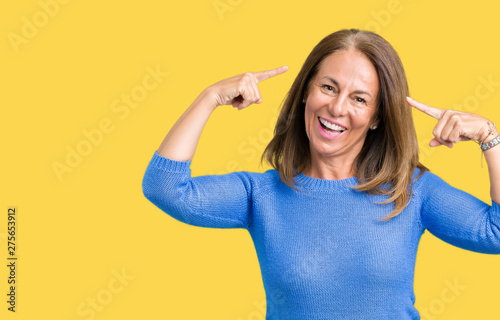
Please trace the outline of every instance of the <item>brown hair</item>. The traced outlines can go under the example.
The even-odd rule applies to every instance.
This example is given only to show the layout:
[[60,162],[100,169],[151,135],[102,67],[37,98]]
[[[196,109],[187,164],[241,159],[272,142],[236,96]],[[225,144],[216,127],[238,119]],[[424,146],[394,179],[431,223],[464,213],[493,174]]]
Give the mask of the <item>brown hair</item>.
[[412,117],[411,108],[406,102],[409,90],[402,62],[393,47],[382,37],[372,32],[355,29],[346,29],[332,33],[319,42],[308,56],[296,78],[285,100],[274,131],[274,136],[264,151],[261,160],[266,160],[278,171],[283,182],[296,189],[294,178],[308,166],[310,161],[309,141],[305,130],[304,107],[303,99],[312,80],[318,72],[321,62],[332,53],[353,48],[364,54],[373,64],[377,72],[380,86],[378,97],[377,130],[368,130],[364,144],[354,163],[354,167],[359,183],[354,189],[372,194],[385,195],[390,197],[383,204],[394,203],[395,207],[391,214],[381,220],[388,220],[398,215],[410,201],[412,192],[411,178],[415,168],[420,168],[422,173],[429,170],[418,161],[418,145]]

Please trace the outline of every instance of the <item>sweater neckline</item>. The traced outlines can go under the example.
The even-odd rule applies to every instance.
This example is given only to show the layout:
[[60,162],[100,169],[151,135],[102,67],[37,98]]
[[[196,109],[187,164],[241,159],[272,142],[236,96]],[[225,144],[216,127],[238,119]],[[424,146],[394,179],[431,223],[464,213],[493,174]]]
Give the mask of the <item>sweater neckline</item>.
[[302,189],[318,189],[329,190],[334,191],[340,188],[344,189],[359,185],[358,184],[358,180],[356,176],[349,178],[337,180],[331,180],[327,179],[315,178],[308,176],[302,173],[300,173],[294,177],[295,182],[297,186]]

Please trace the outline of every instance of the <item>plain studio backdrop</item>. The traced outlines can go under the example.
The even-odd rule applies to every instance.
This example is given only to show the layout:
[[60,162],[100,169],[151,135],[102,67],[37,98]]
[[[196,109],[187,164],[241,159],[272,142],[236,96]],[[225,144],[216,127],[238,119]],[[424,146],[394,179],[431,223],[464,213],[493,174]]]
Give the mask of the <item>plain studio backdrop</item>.
[[[225,106],[217,109],[206,126],[191,167],[194,176],[244,170],[262,172],[270,168],[259,164],[260,155],[271,137],[279,107],[308,53],[324,36],[343,28],[360,28],[378,32],[395,47],[404,64],[413,98],[434,106],[478,113],[500,124],[500,43],[498,39],[500,3],[481,0],[462,4],[455,1],[406,0],[334,1],[308,1],[295,5],[290,2],[257,0],[135,1],[27,0],[3,3],[0,11],[1,129],[0,236],[0,319],[206,319],[249,320],[264,319],[265,295],[254,245],[247,231],[198,228],[183,224],[161,212],[143,196],[141,185],[146,166],[171,126],[202,90],[216,81],[247,71],[259,71],[289,64],[289,72],[260,84],[263,103],[241,111]],[[416,306],[424,319],[498,319],[500,257],[469,252],[450,246],[426,232],[423,236],[418,253],[415,278]],[[452,149],[427,147],[436,120],[414,111],[422,162],[447,182],[490,203],[487,167],[481,168],[479,147],[473,142],[460,143]],[[8,311],[10,270],[7,266],[7,212],[13,206],[17,211],[16,256],[16,313]]]

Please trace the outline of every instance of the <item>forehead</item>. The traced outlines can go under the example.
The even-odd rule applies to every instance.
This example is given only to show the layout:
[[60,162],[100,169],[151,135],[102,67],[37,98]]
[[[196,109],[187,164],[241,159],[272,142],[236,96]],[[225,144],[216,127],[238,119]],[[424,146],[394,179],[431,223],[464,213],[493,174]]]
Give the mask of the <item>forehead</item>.
[[351,49],[349,50],[343,50],[332,53],[321,62],[316,78],[321,79],[325,79],[332,78],[342,86],[361,86],[365,89],[369,89],[378,92],[379,83],[378,76],[375,68],[371,61],[366,56],[366,55],[357,50]]

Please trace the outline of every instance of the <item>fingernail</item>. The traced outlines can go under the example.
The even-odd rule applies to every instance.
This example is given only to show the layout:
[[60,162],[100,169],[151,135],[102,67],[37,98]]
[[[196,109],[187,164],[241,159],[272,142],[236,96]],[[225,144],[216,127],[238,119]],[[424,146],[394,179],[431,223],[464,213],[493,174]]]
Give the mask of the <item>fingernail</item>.
[[413,100],[413,99],[407,96],[406,98],[409,100]]

